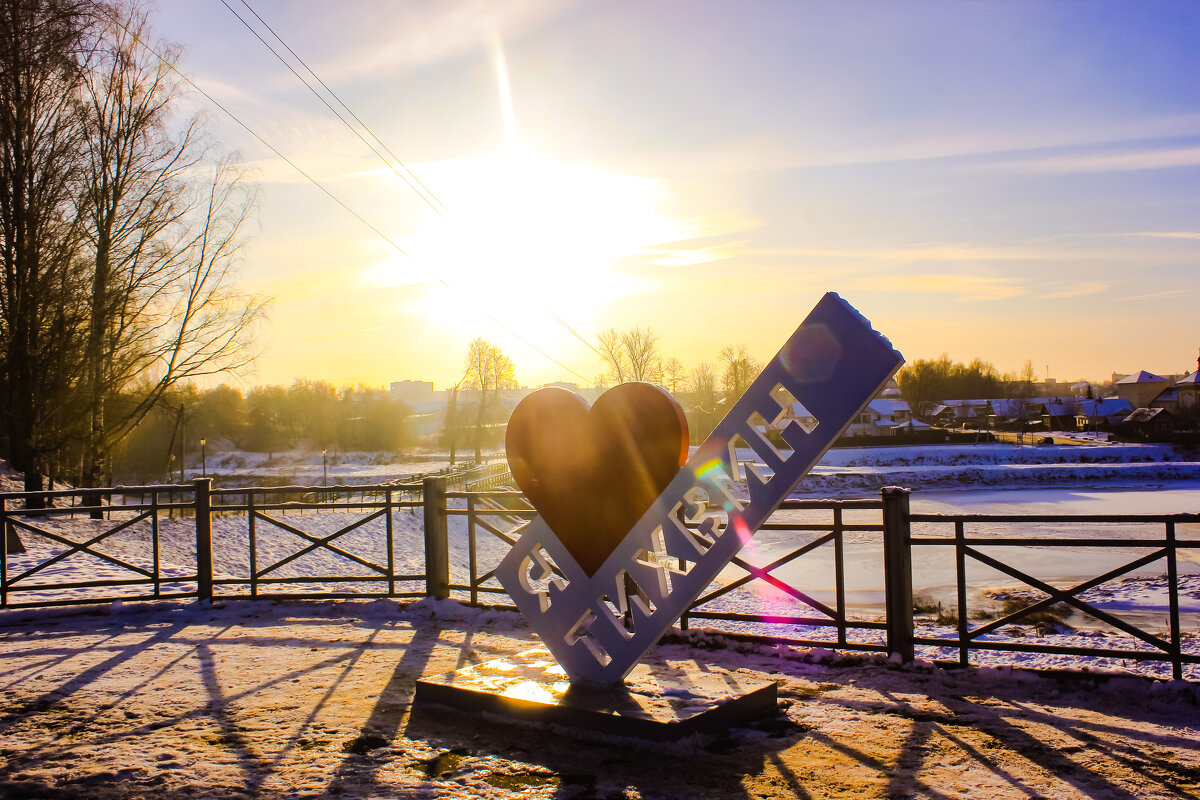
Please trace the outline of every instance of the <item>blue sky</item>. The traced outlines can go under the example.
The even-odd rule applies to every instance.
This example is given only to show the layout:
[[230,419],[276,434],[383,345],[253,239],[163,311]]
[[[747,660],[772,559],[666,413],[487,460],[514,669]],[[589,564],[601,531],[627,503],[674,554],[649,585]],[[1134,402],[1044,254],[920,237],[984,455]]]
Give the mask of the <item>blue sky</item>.
[[[521,382],[589,381],[601,370],[596,356],[553,319],[555,314],[587,337],[606,327],[652,326],[664,352],[692,366],[736,342],[769,359],[824,291],[839,291],[908,357],[983,358],[1011,371],[1031,359],[1039,377],[1103,379],[1115,371],[1179,372],[1196,368],[1200,276],[1200,12],[1198,3],[966,2],[455,2],[341,3],[248,1],[450,209],[449,220],[437,216],[323,107],[220,3],[164,2],[157,19],[163,36],[184,46],[183,68],[204,88],[410,254],[404,257],[216,110],[210,117],[215,138],[259,171],[261,230],[241,269],[247,287],[275,297],[254,382],[289,382],[294,376],[376,384],[407,378],[455,382],[468,341],[478,335],[496,342],[515,360]],[[250,20],[242,0],[228,2]]]

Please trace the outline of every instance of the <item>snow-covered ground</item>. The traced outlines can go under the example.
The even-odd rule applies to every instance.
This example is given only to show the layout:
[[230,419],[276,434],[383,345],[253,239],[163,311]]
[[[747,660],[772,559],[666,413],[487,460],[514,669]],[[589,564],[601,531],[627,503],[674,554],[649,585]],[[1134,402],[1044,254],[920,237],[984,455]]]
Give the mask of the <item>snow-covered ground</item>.
[[[693,619],[689,630],[669,635],[646,659],[654,663],[779,682],[781,715],[723,735],[660,746],[596,740],[411,706],[415,680],[526,647],[537,638],[516,613],[466,608],[452,601],[279,601],[237,599],[0,610],[0,797],[156,797],[771,798],[858,796],[1145,798],[1200,797],[1200,731],[1196,683],[1148,682],[1132,674],[1169,675],[1158,662],[975,650],[968,670],[946,670],[931,659],[957,657],[956,651],[922,647],[910,666],[830,647],[758,643],[728,638],[714,629],[764,632],[763,626]],[[925,513],[1172,513],[1200,511],[1200,480],[1158,471],[1151,487],[1106,479],[1104,469],[1158,468],[1190,462],[1144,460],[1151,450],[1086,446],[1099,461],[1059,463],[1054,448],[985,447],[830,451],[813,480],[827,472],[826,485],[801,485],[800,496],[872,495],[885,483],[909,483],[914,511]],[[281,562],[312,544],[292,527],[374,565],[388,563],[383,518],[356,526],[370,511],[332,511],[278,510],[257,521],[256,568]],[[118,565],[25,531],[29,553],[7,557],[8,579],[52,561],[23,581],[49,585],[129,577]],[[1166,586],[1160,565],[1089,590],[1084,599],[1155,632],[1165,629]],[[1099,573],[1126,551],[1070,549],[1069,538],[1087,533],[1058,525],[1061,548],[1007,552],[1010,560],[1044,580],[1067,587]],[[328,580],[331,575],[369,578],[372,567],[317,547],[270,573],[298,581],[263,588],[275,591],[380,591],[379,583]],[[876,533],[846,534],[847,596],[851,617],[877,619],[883,584]],[[1069,619],[1075,630],[1007,626],[988,639],[1057,646],[1137,649],[1139,641],[1106,627]],[[191,586],[196,543],[191,519],[160,518],[158,557],[164,592]],[[215,574],[245,580],[251,568],[245,516],[228,513],[214,519]],[[392,513],[393,559],[397,573],[423,573],[423,521],[419,508]],[[96,544],[91,549],[146,570],[155,564],[148,519]],[[830,598],[832,554],[823,546],[777,573],[821,601]],[[771,588],[755,581],[714,604],[725,611],[812,614]],[[1181,563],[1180,591],[1188,652],[1200,652],[1200,573],[1194,559]],[[1022,595],[1014,581],[971,572],[970,608],[986,611]],[[130,515],[120,511],[109,521],[64,518],[31,522],[71,541],[84,542]],[[946,604],[946,563],[916,547],[917,591]],[[764,530],[743,555],[763,565],[796,547],[807,534]],[[470,566],[466,517],[450,518],[451,581],[465,583]],[[394,466],[361,462],[361,481],[331,469],[330,482],[374,482],[396,477]],[[507,546],[477,528],[479,572],[490,570]],[[772,631],[797,639],[831,639],[827,628],[777,625]],[[1009,478],[981,489],[954,483],[975,468]],[[123,592],[87,586],[43,592],[64,599]],[[1070,679],[1012,669],[1084,666],[1088,672]],[[954,631],[929,614],[918,626],[918,636],[945,637]],[[1069,484],[1039,478],[1065,466],[1078,469]],[[878,631],[850,631],[851,641],[881,641]],[[1197,539],[1195,527],[1179,526],[1181,538]],[[1105,535],[1140,535],[1121,525]],[[445,466],[425,461],[413,473]],[[397,587],[420,592],[419,579]],[[10,604],[29,598],[11,590]]]
[[663,745],[565,734],[559,727],[521,727],[509,721],[414,704],[415,680],[528,648],[534,637],[516,614],[472,610],[447,601],[402,606],[392,601],[284,602],[242,600],[217,603],[146,604],[93,611],[71,609],[0,612],[0,798],[489,798],[668,800],[782,800],[786,798],[881,797],[1152,800],[1200,796],[1200,727],[1195,686],[1104,675],[1067,679],[998,668],[945,670],[923,661],[902,667],[877,656],[844,656],[825,650],[749,644],[694,633],[657,646],[646,660],[677,671],[777,682],[781,713],[726,732]]
[[[420,475],[439,472],[451,467],[448,451],[401,455],[385,452],[328,452],[323,456],[320,450],[293,450],[271,454],[237,451],[207,456],[202,472],[213,478],[215,487],[235,487],[287,483],[313,486],[327,484],[359,485],[413,479]],[[457,452],[454,467],[462,467],[474,458],[474,450]],[[487,451],[483,454],[485,463],[505,458],[503,452]],[[201,475],[200,465],[189,462],[187,479]]]
[[[1177,452],[1167,445],[1139,444],[1114,444],[1086,439],[1075,445],[1025,445],[993,443],[899,447],[836,448],[829,450],[796,491],[803,496],[840,496],[873,492],[886,485],[899,485],[922,489],[1015,485],[1088,486],[1134,485],[1179,480],[1200,482],[1200,453]],[[329,453],[324,459],[320,451],[297,450],[268,455],[241,451],[207,456],[205,470],[217,486],[273,485],[282,482],[306,485],[380,483],[438,471],[451,466],[447,452],[432,452],[404,459],[385,453]],[[503,459],[503,452],[484,452],[485,462]],[[456,464],[462,464],[474,455],[460,450]],[[186,478],[200,474],[196,464],[190,464]],[[752,460],[753,451],[743,450],[739,455]]]
[[[858,494],[870,496],[883,484],[913,485],[912,510],[923,513],[1185,513],[1200,510],[1200,480],[1157,476],[1154,489],[1111,483],[1105,470],[1120,468],[1159,470],[1172,466],[1192,469],[1198,465],[1161,446],[1119,446],[1100,443],[1076,446],[957,445],[902,448],[845,448],[830,451],[797,491],[801,498],[842,494],[824,490],[849,474]],[[1054,535],[1064,543],[1052,548],[992,548],[986,551],[1055,586],[1073,587],[1147,551],[1070,547],[1070,538],[1095,535],[1095,526],[1021,526],[988,529],[989,536]],[[1084,599],[1104,611],[1157,633],[1169,629],[1165,569],[1161,559],[1085,593]],[[318,546],[269,573],[268,578],[296,578],[297,582],[262,586],[268,592],[381,592],[386,584],[361,580],[331,581],[330,576],[368,578],[378,573],[351,558]],[[282,527],[258,519],[255,564],[259,571],[311,546],[311,542],[282,526],[294,527],[321,541],[362,520],[370,511],[302,512],[271,511]],[[880,620],[883,597],[882,553],[877,533],[849,533],[845,540],[847,612],[852,619]],[[1066,620],[1071,630],[1041,636],[1033,626],[1008,626],[986,639],[1112,649],[1144,649],[1140,642],[1104,623],[1077,613]],[[951,610],[956,602],[953,554],[951,548],[915,547],[914,576],[918,597]],[[194,528],[190,519],[159,520],[159,556],[164,592],[193,585],[168,579],[194,574]],[[214,561],[217,578],[247,578],[251,569],[246,516],[230,513],[214,519]],[[820,615],[759,580],[706,605],[707,611],[804,616]],[[1042,596],[1009,577],[975,564],[968,572],[969,610],[982,618],[998,616],[1006,599]],[[774,574],[822,603],[834,604],[833,549],[826,545],[778,569]],[[18,583],[48,586],[132,577],[115,564],[85,553],[75,552]],[[424,573],[422,514],[418,508],[392,513],[394,569],[399,575]],[[1179,590],[1187,651],[1200,653],[1200,549],[1181,551]],[[437,460],[404,465],[383,464],[377,457],[342,455],[330,471],[330,483],[390,479],[406,468],[414,474],[446,466]],[[351,528],[330,543],[371,564],[386,566],[388,558],[383,518]],[[154,565],[148,522],[143,520],[92,548],[148,570]],[[753,563],[768,564],[806,542],[810,535],[784,531],[762,531],[744,554]],[[692,624],[811,640],[834,641],[831,628],[695,620]],[[9,580],[67,552],[63,544],[25,532],[29,554],[8,556]],[[9,593],[8,602],[145,594],[145,587],[109,588],[81,587]],[[975,663],[1014,663],[1036,667],[1079,666],[1078,658],[980,649],[970,656]],[[464,516],[450,517],[451,582],[459,585],[469,581],[468,525]],[[86,541],[113,523],[76,518],[37,523],[75,542]],[[972,469],[1006,477],[999,487],[942,489],[950,470],[961,477]],[[507,546],[480,528],[477,532],[478,573],[492,569]],[[1163,663],[1092,659],[1092,668],[1122,668],[1159,675],[1170,674]],[[1047,489],[1041,476],[1067,468],[1087,471],[1092,478]],[[920,623],[920,636],[945,637],[954,632],[931,615]],[[1146,532],[1130,525],[1106,527],[1103,535],[1134,538]],[[300,460],[314,467],[312,454],[277,456],[279,470]],[[880,631],[851,631],[850,641],[880,642]],[[421,592],[422,580],[399,581],[397,591]],[[848,512],[846,522],[879,521],[866,512]],[[722,584],[741,578],[740,568],[730,566],[720,578]],[[1197,526],[1179,525],[1179,537],[1198,539]],[[264,468],[260,458],[245,464],[256,476]],[[247,584],[218,588],[218,592],[246,592]],[[946,650],[927,650],[925,656],[957,657]],[[505,602],[503,595],[484,594],[480,601]],[[513,521],[491,516],[490,521],[508,529]],[[794,512],[783,512],[780,519],[799,518]],[[1161,535],[1161,526],[1149,526],[1152,534]],[[1194,666],[1187,675],[1200,678]]]
[[921,490],[992,487],[1036,486],[1093,488],[1189,482],[1200,488],[1200,453],[1177,452],[1167,445],[1114,444],[1092,442],[1073,445],[1023,445],[992,443],[881,448],[832,448],[797,488],[801,496],[843,496],[874,492],[888,484]]

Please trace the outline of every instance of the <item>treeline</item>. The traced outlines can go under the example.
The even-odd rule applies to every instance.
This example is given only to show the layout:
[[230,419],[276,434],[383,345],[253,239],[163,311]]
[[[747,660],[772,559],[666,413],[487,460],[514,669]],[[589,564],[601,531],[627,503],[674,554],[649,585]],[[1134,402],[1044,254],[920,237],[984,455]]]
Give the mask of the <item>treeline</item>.
[[991,363],[976,358],[967,364],[951,360],[947,353],[935,359],[919,359],[905,365],[897,374],[897,382],[902,395],[915,414],[928,414],[935,403],[946,400],[986,399],[1032,397],[1034,376],[1031,362],[1027,361],[1021,372],[1001,374]]
[[203,391],[189,385],[169,394],[124,442],[114,456],[116,482],[158,481],[172,475],[178,480],[180,464],[186,462],[186,477],[198,472],[202,438],[208,458],[230,448],[272,454],[297,448],[331,451],[398,451],[413,445],[407,422],[410,409],[384,389],[361,386],[335,387],[327,381],[297,380],[290,386],[257,386],[244,392],[225,384]]
[[677,357],[662,355],[658,345],[659,337],[648,327],[635,327],[622,331],[612,328],[598,334],[596,347],[605,369],[596,379],[596,385],[600,387],[631,381],[646,381],[663,386],[681,402],[688,420],[689,432],[693,442],[701,441],[708,436],[729,407],[741,397],[761,371],[764,365],[751,355],[744,344],[728,345],[722,349],[716,362],[703,361],[688,370]]
[[234,289],[234,271],[254,202],[254,189],[231,160],[214,153],[199,117],[180,113],[184,80],[174,68],[179,49],[156,40],[145,11],[131,0],[0,0],[0,405],[4,410],[0,447],[13,468],[24,473],[26,490],[40,490],[47,473],[94,487],[106,479],[111,451],[183,383],[244,365],[255,356],[251,337],[263,303]]

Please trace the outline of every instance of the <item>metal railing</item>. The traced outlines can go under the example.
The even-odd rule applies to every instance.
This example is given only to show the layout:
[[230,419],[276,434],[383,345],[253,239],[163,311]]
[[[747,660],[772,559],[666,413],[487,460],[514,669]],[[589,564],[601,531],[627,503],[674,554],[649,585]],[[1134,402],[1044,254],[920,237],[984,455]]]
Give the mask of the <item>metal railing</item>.
[[[1200,514],[1140,515],[1016,515],[958,514],[909,514],[909,524],[953,527],[953,536],[909,536],[910,547],[952,549],[955,561],[955,635],[951,637],[914,637],[915,644],[957,649],[959,664],[967,666],[972,650],[995,650],[1115,658],[1124,660],[1169,662],[1175,679],[1183,678],[1183,664],[1200,664],[1200,653],[1184,653],[1179,594],[1179,552],[1200,550],[1200,540],[1181,540],[1177,535],[1177,524],[1200,524]],[[1075,647],[1006,641],[992,641],[982,638],[1010,625],[1019,624],[1059,604],[1119,630],[1141,643],[1146,649]],[[1148,630],[1100,608],[1083,597],[1086,592],[1161,561],[1164,568],[1168,603],[1168,630],[1164,633]],[[1060,588],[981,548],[1004,550],[1016,548],[1095,550],[1099,548],[1148,551],[1068,588]],[[1022,583],[1046,597],[971,628],[973,614],[968,598],[967,563],[978,563]],[[968,534],[968,525],[997,527],[1016,524],[1088,525],[1090,529],[1124,525],[1158,528],[1133,538],[1090,535],[1086,538],[982,536]]]
[[[217,502],[212,505],[214,513],[246,519],[246,556],[244,565],[225,562],[225,571],[245,571],[244,575],[213,574],[210,591],[208,595],[284,598],[328,597],[333,598],[390,597],[411,598],[425,596],[421,587],[403,588],[397,585],[425,582],[425,573],[407,573],[397,571],[394,520],[397,512],[422,508],[422,499],[405,499],[422,493],[422,484],[341,485],[321,488],[294,486],[210,490],[197,483],[197,505],[207,496]],[[287,566],[296,565],[310,554],[323,552],[335,556],[343,566],[358,565],[358,573],[287,574]],[[349,534],[371,527],[382,528],[382,553],[355,552],[338,541]],[[319,521],[322,517],[305,512],[341,513],[348,520],[331,532],[307,529],[304,520]],[[272,541],[282,536],[300,547],[283,555],[271,555],[262,548],[263,540]],[[213,548],[211,514],[207,532],[197,529],[197,552],[211,555]],[[338,588],[303,591],[298,586],[335,584]],[[299,495],[301,500],[285,499]]]
[[[1200,538],[1180,538],[1179,524],[1200,524],[1200,514],[1144,515],[966,515],[910,513],[907,490],[885,489],[878,500],[787,500],[761,530],[767,535],[786,533],[794,545],[775,549],[767,564],[747,549],[733,559],[723,578],[694,602],[680,623],[685,628],[697,620],[778,630],[777,640],[802,645],[886,653],[912,661],[919,646],[925,652],[952,652],[960,665],[970,664],[972,653],[989,650],[1164,662],[1179,679],[1186,665],[1200,664],[1200,652],[1187,648],[1179,595],[1180,553],[1200,549]],[[21,509],[28,493],[0,493],[0,530],[40,539],[42,554],[0,555],[0,608],[173,598],[254,597],[266,598],[454,597],[468,603],[513,608],[493,575],[496,565],[536,513],[517,491],[448,491],[448,475],[412,484],[262,487],[212,490],[208,478],[185,485],[105,488],[101,514],[74,508]],[[1071,646],[997,639],[993,635],[1057,604],[1125,633],[1140,648]],[[1090,590],[1161,562],[1169,603],[1166,631],[1150,630],[1098,607],[1084,595]],[[996,553],[1045,549],[1142,549],[1135,557],[1070,587],[1041,579]],[[932,635],[916,635],[913,554],[946,550],[955,561],[953,624]],[[993,619],[981,619],[970,601],[967,564],[993,569],[1045,597]],[[868,542],[883,574],[884,615],[855,617],[847,602],[847,538]],[[1085,538],[1009,535],[1014,524],[1103,527],[1119,524],[1152,528],[1132,538],[1090,535]],[[782,574],[806,558],[831,554],[832,596],[823,600]],[[726,602],[752,585],[768,587],[787,609],[778,613],[750,613]],[[89,580],[54,580],[54,568],[73,556],[94,559],[114,574]],[[35,493],[49,503],[73,501],[83,490]],[[306,558],[320,556],[335,565],[317,571],[296,569]],[[500,480],[494,465],[470,480]],[[397,553],[418,554],[419,565],[399,563]],[[404,518],[403,533],[414,540],[401,546],[397,521]],[[948,527],[951,535],[930,535]]]
[[[102,514],[89,507],[54,507],[55,500],[75,501],[83,494],[76,490],[0,493],[0,541],[7,546],[0,546],[0,607],[16,608],[95,603],[95,597],[62,596],[80,590],[119,587],[132,588],[136,593],[101,599],[130,601],[204,596],[205,586],[204,564],[195,562],[183,571],[164,569],[160,525],[164,516],[198,510],[199,504],[179,501],[180,494],[193,491],[192,485],[159,485],[127,488],[106,493]],[[94,563],[117,570],[117,576],[87,580],[53,580],[53,567],[78,554],[94,559]],[[43,539],[60,551],[15,569],[9,550],[18,549],[21,531]],[[133,556],[106,548],[121,534],[136,535],[143,540]],[[53,524],[56,520],[73,520],[83,510],[90,523],[84,531],[69,531]],[[46,508],[16,508],[34,497]],[[22,598],[39,596],[43,599],[24,602]],[[135,494],[140,498],[136,503],[127,499]],[[204,527],[198,516],[197,531]]]
[[[879,534],[882,542],[887,533],[883,520],[887,509],[904,495],[888,494],[881,500],[787,500],[778,507],[781,512],[807,512],[810,517],[828,512],[828,521],[799,522],[769,521],[760,526],[762,531],[784,531],[812,535],[809,539],[762,567],[750,563],[749,556],[737,555],[730,564],[744,573],[740,578],[731,580],[699,597],[681,620],[681,628],[686,629],[691,619],[796,627],[831,628],[835,633],[835,639],[789,637],[789,642],[801,646],[827,646],[868,651],[888,651],[888,645],[878,641],[850,640],[850,631],[887,631],[889,626],[885,622],[854,618],[849,614],[846,601],[845,542],[847,534]],[[833,550],[834,597],[832,606],[774,575],[776,571],[826,547]],[[713,603],[749,585],[758,579],[778,592],[809,608],[816,614],[764,614],[724,611],[711,608]],[[877,523],[846,522],[847,512],[879,512]]]

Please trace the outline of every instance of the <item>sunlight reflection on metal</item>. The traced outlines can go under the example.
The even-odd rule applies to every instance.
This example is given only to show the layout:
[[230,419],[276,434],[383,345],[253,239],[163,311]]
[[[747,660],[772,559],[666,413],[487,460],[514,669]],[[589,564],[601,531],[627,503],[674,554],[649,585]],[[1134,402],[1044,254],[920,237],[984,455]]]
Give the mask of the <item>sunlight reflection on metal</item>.
[[[584,571],[540,514],[496,569],[496,576],[574,683],[616,685],[751,539],[761,525],[903,363],[903,358],[861,315],[835,294],[828,292],[656,500],[595,571]],[[521,579],[529,563],[540,558],[551,557],[564,575],[541,590]],[[780,432],[785,449],[768,442],[763,424],[784,419],[793,401],[805,410],[806,423],[790,420]],[[740,441],[750,448],[766,468],[739,462],[735,451]],[[587,503],[587,485],[576,487],[579,504]],[[745,481],[746,493],[734,492],[734,482]]]

